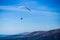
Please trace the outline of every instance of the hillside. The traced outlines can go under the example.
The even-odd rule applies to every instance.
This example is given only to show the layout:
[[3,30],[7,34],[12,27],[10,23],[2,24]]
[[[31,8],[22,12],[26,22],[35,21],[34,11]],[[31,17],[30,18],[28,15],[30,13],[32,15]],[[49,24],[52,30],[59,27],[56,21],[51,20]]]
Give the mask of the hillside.
[[60,29],[53,29],[55,30],[45,31],[35,31],[25,35],[18,35],[20,34],[16,35],[13,35],[1,38],[0,39],[1,40],[60,40]]

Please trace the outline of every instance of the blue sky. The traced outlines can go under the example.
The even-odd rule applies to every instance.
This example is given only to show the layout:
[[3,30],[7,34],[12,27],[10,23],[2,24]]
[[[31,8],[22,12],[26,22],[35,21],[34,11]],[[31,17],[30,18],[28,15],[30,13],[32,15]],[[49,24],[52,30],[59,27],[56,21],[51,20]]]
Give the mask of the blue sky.
[[[60,7],[59,9],[60,5],[59,6],[60,2],[59,2],[60,0],[4,0],[0,0],[0,34],[15,34],[23,32],[29,32],[34,31],[47,30],[55,29],[60,28],[59,22],[60,24],[60,17],[59,19],[60,15]],[[31,12],[27,11],[29,10],[18,8],[19,6],[23,6],[21,5],[26,6],[31,9]],[[23,17],[23,20],[20,20],[21,16]]]

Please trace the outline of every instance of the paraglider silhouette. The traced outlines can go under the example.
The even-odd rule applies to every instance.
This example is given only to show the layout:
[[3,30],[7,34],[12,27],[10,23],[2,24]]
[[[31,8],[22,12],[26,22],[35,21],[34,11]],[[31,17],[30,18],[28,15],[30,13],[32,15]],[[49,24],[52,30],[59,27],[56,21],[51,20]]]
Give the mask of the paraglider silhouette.
[[[28,10],[30,13],[31,11],[31,9],[26,6],[20,6],[17,8],[20,8]],[[23,17],[19,18],[22,20],[23,20]]]

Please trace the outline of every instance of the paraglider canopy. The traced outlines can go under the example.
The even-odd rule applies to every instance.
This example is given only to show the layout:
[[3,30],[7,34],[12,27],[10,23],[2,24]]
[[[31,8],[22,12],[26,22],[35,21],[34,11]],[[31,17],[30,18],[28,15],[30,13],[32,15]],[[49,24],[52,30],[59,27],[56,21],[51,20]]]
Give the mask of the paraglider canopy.
[[18,8],[26,9],[27,10],[31,12],[31,8],[30,10],[27,6],[19,6]]

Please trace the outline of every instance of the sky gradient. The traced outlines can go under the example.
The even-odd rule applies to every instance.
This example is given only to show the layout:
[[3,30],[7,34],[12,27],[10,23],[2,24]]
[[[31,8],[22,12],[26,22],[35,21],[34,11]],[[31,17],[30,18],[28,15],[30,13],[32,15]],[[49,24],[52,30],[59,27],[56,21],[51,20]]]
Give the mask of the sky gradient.
[[[59,3],[60,5],[60,0],[0,0],[0,34],[15,34],[23,32],[29,32],[34,31],[47,30],[55,29],[60,28],[60,24],[59,26],[60,22],[60,17],[59,19],[60,15],[60,7]],[[31,9],[31,12],[27,11],[29,10],[18,8],[20,6],[26,6]],[[23,20],[20,20],[21,17],[23,17]]]

